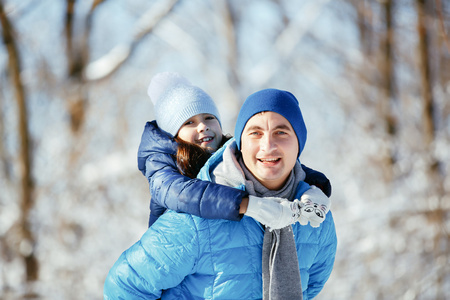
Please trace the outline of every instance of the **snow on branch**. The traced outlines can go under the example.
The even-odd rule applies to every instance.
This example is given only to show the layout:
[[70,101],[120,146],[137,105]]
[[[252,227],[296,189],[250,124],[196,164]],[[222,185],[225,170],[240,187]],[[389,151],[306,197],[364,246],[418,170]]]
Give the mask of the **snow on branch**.
[[90,81],[100,80],[109,76],[117,70],[130,56],[141,40],[147,35],[152,32],[157,25],[168,15],[179,1],[180,0],[171,0],[169,3],[165,2],[160,2],[143,14],[140,19],[136,22],[134,31],[133,38],[129,43],[117,45],[106,54],[95,61],[89,63],[86,67],[84,74],[85,80]]

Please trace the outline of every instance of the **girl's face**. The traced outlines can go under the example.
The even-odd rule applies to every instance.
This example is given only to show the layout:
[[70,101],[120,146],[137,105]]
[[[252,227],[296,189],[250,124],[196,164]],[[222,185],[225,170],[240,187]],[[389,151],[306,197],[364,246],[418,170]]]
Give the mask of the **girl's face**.
[[215,116],[210,114],[199,114],[192,117],[185,122],[179,130],[177,136],[186,142],[190,142],[198,145],[207,151],[211,153],[216,151],[221,143],[222,139],[222,130],[219,122]]

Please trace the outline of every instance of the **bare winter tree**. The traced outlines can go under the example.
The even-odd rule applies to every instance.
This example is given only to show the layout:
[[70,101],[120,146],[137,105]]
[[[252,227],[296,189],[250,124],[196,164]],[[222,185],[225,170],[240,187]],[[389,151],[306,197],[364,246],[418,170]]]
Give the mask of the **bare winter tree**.
[[[360,46],[363,63],[357,65],[358,60],[348,62],[352,63],[347,79],[351,81],[358,96],[356,102],[348,98],[342,103],[350,116],[352,111],[372,111],[372,116],[364,121],[367,125],[366,134],[385,147],[385,151],[376,151],[376,157],[371,157],[371,170],[383,170],[383,182],[378,185],[383,199],[375,201],[393,206],[397,201],[393,194],[400,192],[415,201],[406,203],[407,207],[402,213],[393,213],[389,217],[389,224],[384,234],[398,234],[406,243],[406,248],[396,254],[390,253],[391,249],[381,252],[374,250],[363,260],[367,265],[376,268],[376,259],[382,257],[387,260],[394,258],[399,265],[410,253],[412,245],[418,241],[429,241],[432,247],[421,250],[423,259],[417,261],[416,265],[394,283],[377,293],[379,298],[388,298],[385,292],[397,290],[398,295],[415,299],[428,298],[445,299],[444,287],[448,285],[448,268],[441,262],[448,261],[448,254],[444,253],[449,244],[449,233],[447,221],[449,212],[444,203],[449,200],[448,181],[445,176],[449,169],[449,164],[442,160],[442,147],[449,144],[448,131],[444,128],[448,118],[448,100],[448,94],[440,92],[448,82],[448,62],[448,52],[441,50],[446,48],[445,26],[448,16],[440,1],[415,1],[415,11],[417,23],[401,23],[399,19],[392,17],[403,11],[405,3],[397,1],[349,1],[354,8],[355,26],[359,30]],[[368,270],[366,283],[379,286],[380,282],[377,276]],[[426,188],[419,190],[411,187],[411,182],[416,182],[418,177],[427,182]],[[422,227],[408,228],[407,224],[414,218],[421,220]],[[403,284],[407,279],[419,281],[416,286],[405,289]],[[412,76],[407,79],[401,74],[402,69],[411,70]],[[428,237],[420,236],[425,227],[429,235]],[[425,274],[420,274],[418,270],[430,270]],[[363,284],[360,289],[356,294],[364,293]],[[413,164],[419,160],[421,167]],[[417,50],[409,53],[408,48]],[[401,43],[396,41],[403,36]],[[354,72],[358,75],[352,80]],[[346,108],[346,102],[352,103]],[[399,287],[405,290],[398,292]],[[436,263],[438,258],[441,263]]]
[[[429,185],[433,188],[429,196],[431,201],[437,201],[438,205],[433,209],[426,213],[431,221],[436,227],[434,241],[434,245],[435,257],[448,259],[449,255],[445,250],[450,243],[450,232],[447,231],[445,223],[449,213],[444,209],[445,189],[445,176],[443,172],[445,168],[443,164],[435,155],[435,146],[437,142],[437,135],[438,125],[443,123],[438,119],[443,116],[436,111],[436,102],[433,90],[434,82],[432,74],[440,74],[432,71],[432,52],[439,52],[435,45],[433,48],[432,38],[430,35],[430,21],[437,18],[433,18],[435,10],[432,2],[424,0],[416,0],[417,17],[418,51],[419,55],[420,85],[421,89],[423,113],[422,114],[423,125],[424,149],[426,156]],[[438,265],[435,270],[437,294],[437,299],[444,299],[445,295],[443,289],[443,285],[445,278],[444,274],[445,270]],[[436,28],[438,24],[434,24]]]
[[[166,17],[178,2],[178,0],[155,7],[146,13],[135,23],[135,36],[131,43],[125,46],[128,50],[125,55],[119,51],[112,51],[94,62],[90,61],[90,47],[89,43],[93,19],[96,11],[104,1],[100,0],[93,1],[90,9],[84,18],[76,18],[75,13],[78,2],[74,0],[66,0],[64,29],[66,46],[67,77],[63,80],[65,88],[65,96],[70,119],[70,127],[75,136],[79,136],[86,119],[89,101],[87,90],[87,84],[92,81],[104,79],[116,72],[131,55],[142,39],[154,29],[160,21]],[[21,74],[23,73],[22,62],[13,23],[6,12],[4,3],[0,0],[0,15],[2,39],[8,54],[8,67],[7,74],[10,80],[18,112],[17,136],[19,140],[19,150],[17,159],[19,174],[19,182],[17,186],[17,191],[20,196],[20,216],[15,227],[10,231],[10,236],[1,237],[5,249],[13,249],[13,253],[19,253],[24,259],[26,281],[34,281],[39,279],[39,262],[36,257],[34,249],[37,237],[33,235],[30,219],[35,199],[35,189],[32,169],[33,153],[28,122],[30,118],[27,108],[27,98],[26,91]],[[72,169],[77,170],[75,165],[76,159],[80,154],[76,149],[82,149],[86,145],[77,141],[73,143],[79,147],[74,147],[71,156]],[[84,19],[83,32],[75,30],[75,19]],[[9,245],[11,241],[16,241],[13,246]],[[5,153],[2,158],[6,157]]]
[[86,84],[91,81],[104,79],[116,72],[133,53],[143,38],[152,32],[159,22],[168,16],[179,0],[172,0],[157,7],[153,7],[148,11],[142,14],[141,18],[136,23],[132,41],[128,44],[115,46],[111,51],[95,61],[89,61],[89,41],[94,13],[105,0],[98,0],[94,1],[88,13],[85,17],[84,32],[74,32],[74,15],[76,0],[67,0],[65,26],[69,84],[68,89],[68,102],[71,119],[72,131],[77,132],[84,121],[88,102],[86,91]]
[[18,124],[19,152],[18,157],[19,169],[19,178],[18,191],[20,195],[20,203],[21,213],[17,225],[19,233],[19,242],[15,245],[17,253],[20,253],[24,261],[26,272],[26,280],[31,281],[38,280],[38,262],[34,253],[35,239],[30,224],[30,213],[33,206],[33,196],[34,184],[32,176],[32,150],[30,146],[30,135],[29,131],[26,92],[21,77],[21,59],[19,53],[13,26],[4,9],[3,1],[0,1],[0,19],[2,27],[3,42],[7,50],[9,65],[8,72],[14,92],[15,99],[17,104],[18,119]]
[[392,181],[393,169],[396,159],[396,154],[395,143],[397,132],[397,118],[394,113],[394,109],[393,101],[395,101],[394,84],[395,83],[394,76],[394,38],[393,13],[395,1],[391,0],[382,1],[382,6],[384,14],[384,20],[383,24],[385,25],[384,32],[381,33],[380,58],[380,91],[379,112],[382,117],[386,134],[387,146],[384,165],[385,173],[387,177],[387,181]]

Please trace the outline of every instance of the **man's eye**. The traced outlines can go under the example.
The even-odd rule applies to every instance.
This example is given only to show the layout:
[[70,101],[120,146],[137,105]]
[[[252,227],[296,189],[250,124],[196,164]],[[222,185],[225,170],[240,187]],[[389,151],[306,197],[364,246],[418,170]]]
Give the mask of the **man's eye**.
[[257,132],[250,132],[249,135],[251,135],[256,136],[260,134]]
[[282,131],[278,131],[277,134],[279,135],[283,135],[288,134],[286,132]]

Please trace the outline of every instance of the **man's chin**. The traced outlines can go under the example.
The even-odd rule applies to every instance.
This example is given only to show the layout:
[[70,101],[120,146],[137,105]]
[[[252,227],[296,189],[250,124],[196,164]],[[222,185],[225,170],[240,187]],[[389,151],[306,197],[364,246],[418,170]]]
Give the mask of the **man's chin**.
[[265,173],[267,174],[258,174],[261,176],[255,176],[261,184],[270,189],[278,189],[282,187],[285,183],[286,180],[288,176],[283,176],[279,174],[271,174]]

